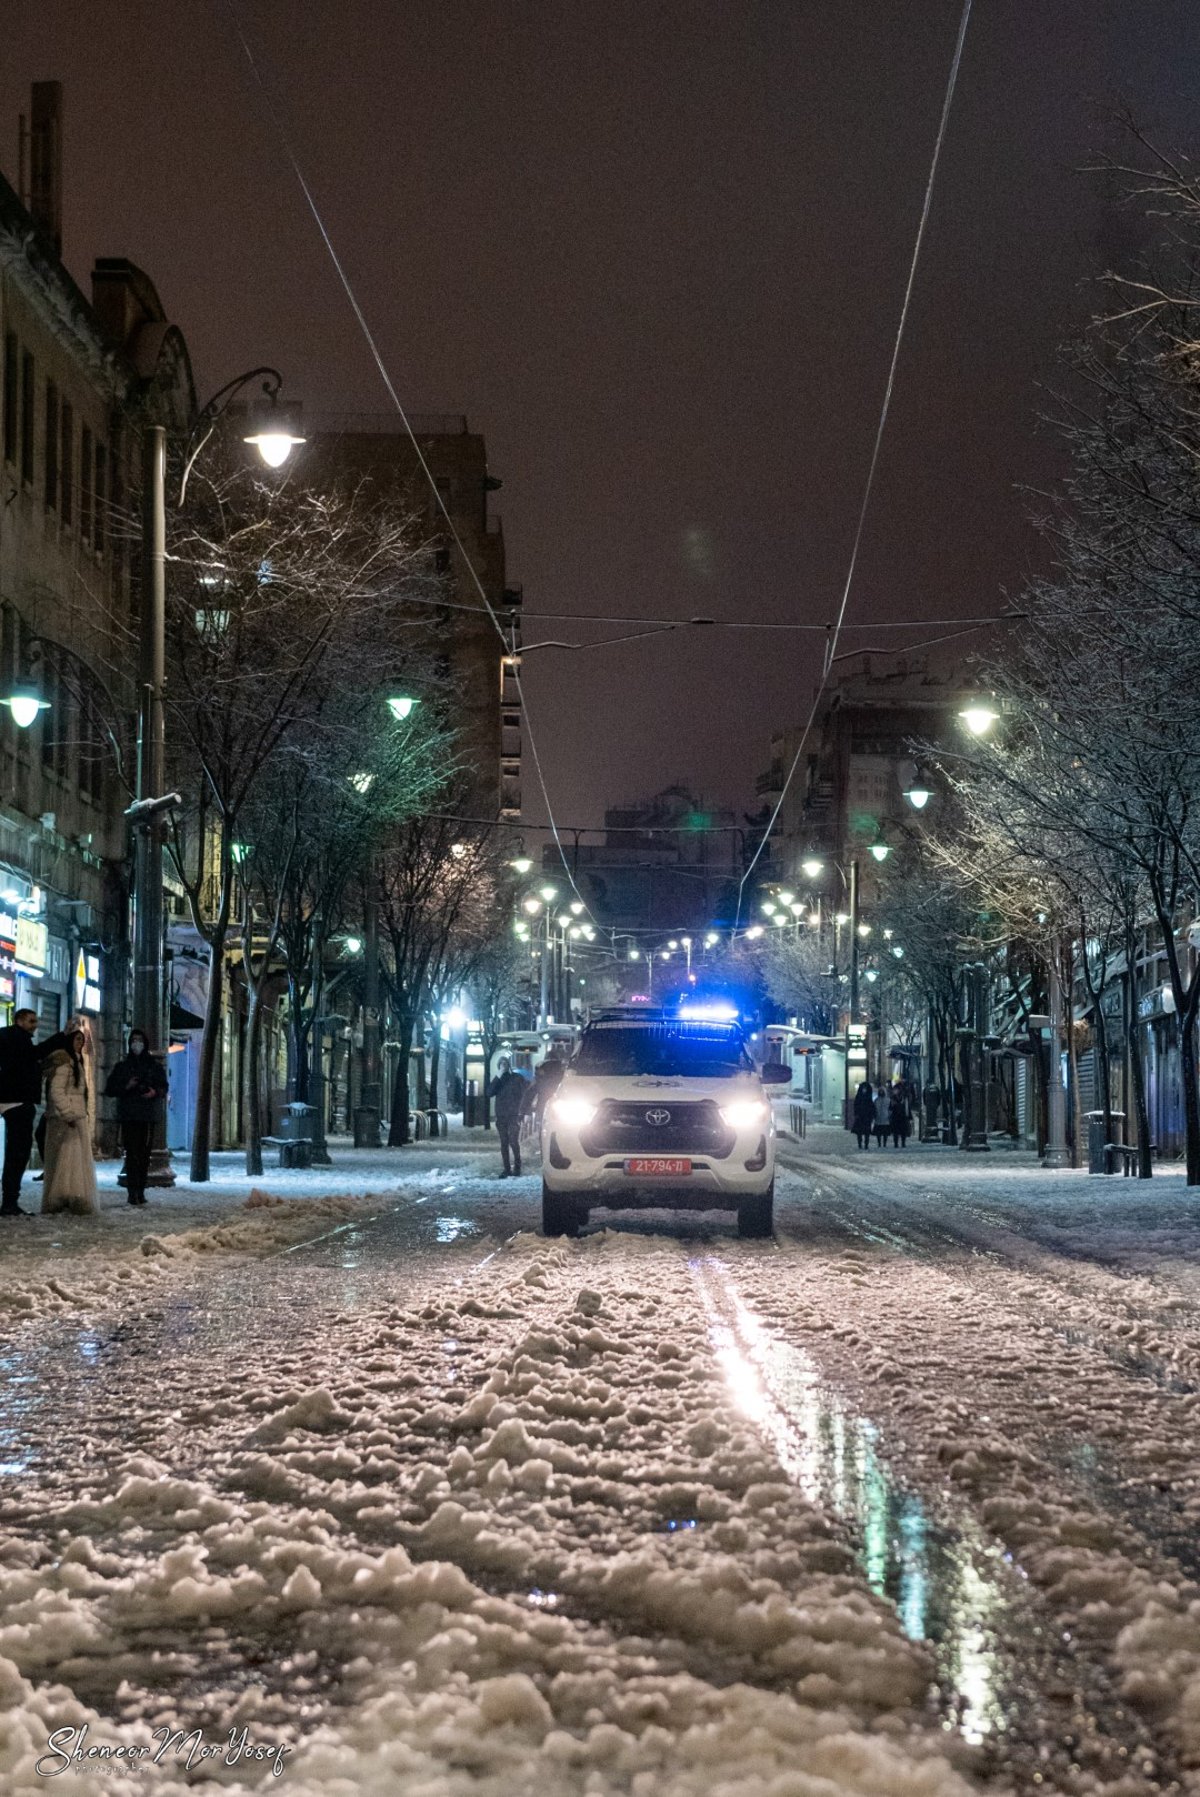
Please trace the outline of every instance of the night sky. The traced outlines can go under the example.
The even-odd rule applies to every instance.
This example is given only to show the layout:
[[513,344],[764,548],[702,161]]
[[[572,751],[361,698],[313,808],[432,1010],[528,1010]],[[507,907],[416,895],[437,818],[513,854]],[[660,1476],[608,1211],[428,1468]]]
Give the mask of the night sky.
[[[514,582],[523,584],[527,611],[824,621],[836,611],[958,20],[960,0],[300,0],[234,0],[405,404],[412,410],[463,411],[487,437]],[[1100,109],[1123,96],[1166,145],[1194,150],[1200,140],[1200,14],[1192,0],[976,0],[850,619],[983,616],[1017,588],[1036,551],[1017,484],[1051,477],[1056,450],[1035,419],[1056,344],[1095,304],[1086,279],[1118,252],[1124,232],[1105,223],[1098,183],[1077,171],[1107,138]],[[191,344],[201,395],[254,361],[273,361],[314,410],[385,410],[389,404],[232,33],[227,7],[166,0],[9,0],[0,84],[0,160],[16,181],[16,121],[35,78],[66,84],[66,260],[83,286],[96,254],[127,255],[147,269]],[[605,806],[682,777],[708,795],[747,806],[773,729],[801,714],[820,655],[820,638],[706,631],[574,655],[551,650],[528,657],[525,687],[556,813],[566,824],[596,821]],[[526,638],[587,635],[587,626],[529,616]],[[540,814],[530,765],[526,808]]]

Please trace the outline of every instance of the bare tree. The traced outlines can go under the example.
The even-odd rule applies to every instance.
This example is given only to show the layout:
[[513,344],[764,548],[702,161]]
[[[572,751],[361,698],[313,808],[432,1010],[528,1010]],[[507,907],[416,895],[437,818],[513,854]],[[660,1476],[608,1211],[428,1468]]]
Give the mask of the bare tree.
[[187,513],[173,516],[169,536],[167,713],[173,782],[186,797],[168,847],[196,929],[209,949],[209,981],[197,1085],[191,1179],[208,1179],[213,1085],[224,990],[226,947],[235,894],[235,846],[252,797],[270,769],[293,750],[327,748],[333,759],[345,721],[344,695],[385,698],[392,667],[425,630],[424,613],[405,603],[428,588],[430,561],[411,521],[362,488],[316,493],[285,482],[272,484],[243,468],[218,468],[203,481],[193,476]]

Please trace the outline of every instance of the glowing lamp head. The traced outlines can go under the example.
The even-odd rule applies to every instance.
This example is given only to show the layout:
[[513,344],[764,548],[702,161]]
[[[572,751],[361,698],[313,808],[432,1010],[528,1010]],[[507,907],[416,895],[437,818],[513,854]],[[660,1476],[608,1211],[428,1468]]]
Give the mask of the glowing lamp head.
[[932,795],[930,788],[922,781],[917,779],[905,791],[904,796],[914,809],[922,811],[928,803]]
[[795,893],[789,890],[784,890],[779,893],[779,899],[785,905],[790,905],[795,897]]
[[571,902],[569,908],[570,912],[576,916],[581,915],[585,907],[581,901],[577,900]]
[[755,925],[746,930],[746,935],[749,940],[758,940],[763,936],[764,932],[763,927],[759,925]]
[[532,861],[529,857],[523,856],[518,856],[512,860],[510,864],[515,871],[520,875],[526,875],[531,871],[532,865]]
[[636,948],[631,948],[628,953],[628,959],[632,962],[640,959],[640,951]]
[[37,688],[29,683],[22,682],[15,684],[9,695],[3,701],[9,708],[15,724],[22,729],[27,729],[35,723],[41,711],[49,708],[49,702],[43,698]]
[[870,845],[870,853],[877,862],[882,863],[890,853],[890,845],[878,840]]
[[769,917],[774,915],[778,908],[774,901],[768,900],[762,903],[761,908],[764,913]]
[[541,903],[540,899],[530,896],[523,901],[523,908],[528,915],[532,917],[538,914],[541,909]]
[[345,947],[348,953],[352,955],[356,955],[361,952],[363,945],[361,939],[353,936],[349,936],[345,938]]
[[256,448],[263,462],[269,467],[278,468],[286,462],[293,450],[306,440],[300,428],[300,409],[298,404],[279,400],[277,392],[267,385],[262,398],[246,416],[243,441]]
[[823,870],[823,862],[817,857],[808,857],[802,863],[802,870],[808,879],[815,880]]
[[393,695],[388,698],[387,705],[394,718],[399,722],[405,721],[411,714],[418,701],[413,697],[405,695]]
[[998,719],[999,713],[991,706],[984,702],[973,702],[962,709],[958,714],[968,732],[975,737],[980,737],[986,734]]
[[549,905],[557,895],[557,888],[551,884],[543,885],[539,890],[539,895],[542,901]]

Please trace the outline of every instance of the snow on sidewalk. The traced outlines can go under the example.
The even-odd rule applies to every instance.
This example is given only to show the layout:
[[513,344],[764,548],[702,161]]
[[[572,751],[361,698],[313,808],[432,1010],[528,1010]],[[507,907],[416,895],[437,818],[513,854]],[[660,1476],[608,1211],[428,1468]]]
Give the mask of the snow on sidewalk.
[[150,1190],[146,1207],[131,1207],[118,1181],[119,1160],[99,1165],[100,1207],[97,1216],[40,1215],[41,1186],[27,1176],[21,1198],[28,1217],[0,1220],[0,1332],[27,1319],[104,1306],[163,1286],[186,1262],[221,1253],[265,1254],[407,1199],[418,1198],[450,1170],[461,1169],[471,1179],[483,1172],[485,1142],[462,1144],[457,1139],[375,1152],[332,1144],[333,1165],[302,1170],[268,1168],[261,1176],[246,1175],[242,1153],[214,1153],[211,1182],[193,1186],[185,1180],[186,1163],[176,1161],[176,1186]]

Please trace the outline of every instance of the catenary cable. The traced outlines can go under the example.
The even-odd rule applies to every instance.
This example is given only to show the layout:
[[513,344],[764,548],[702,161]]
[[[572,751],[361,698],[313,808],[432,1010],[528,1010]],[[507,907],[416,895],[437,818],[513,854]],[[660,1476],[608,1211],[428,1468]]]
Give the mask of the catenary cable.
[[923,201],[889,365],[881,407],[868,466],[838,614],[827,643],[821,677],[782,788],[754,854],[739,883],[735,927],[740,924],[746,884],[753,873],[773,831],[803,755],[822,698],[827,687],[847,611],[895,383],[896,373],[925,232],[930,213],[938,166],[956,86],[973,0],[964,0],[935,140]]
[[356,293],[335,246],[301,166],[285,124],[237,16],[234,0],[225,0],[230,22],[260,92],[274,129],[385,387],[403,426],[438,509],[507,655],[511,655],[510,670],[525,722],[526,733],[545,808],[568,882],[581,902],[586,904],[574,881],[554,817],[514,648],[462,543],[418,441]]

